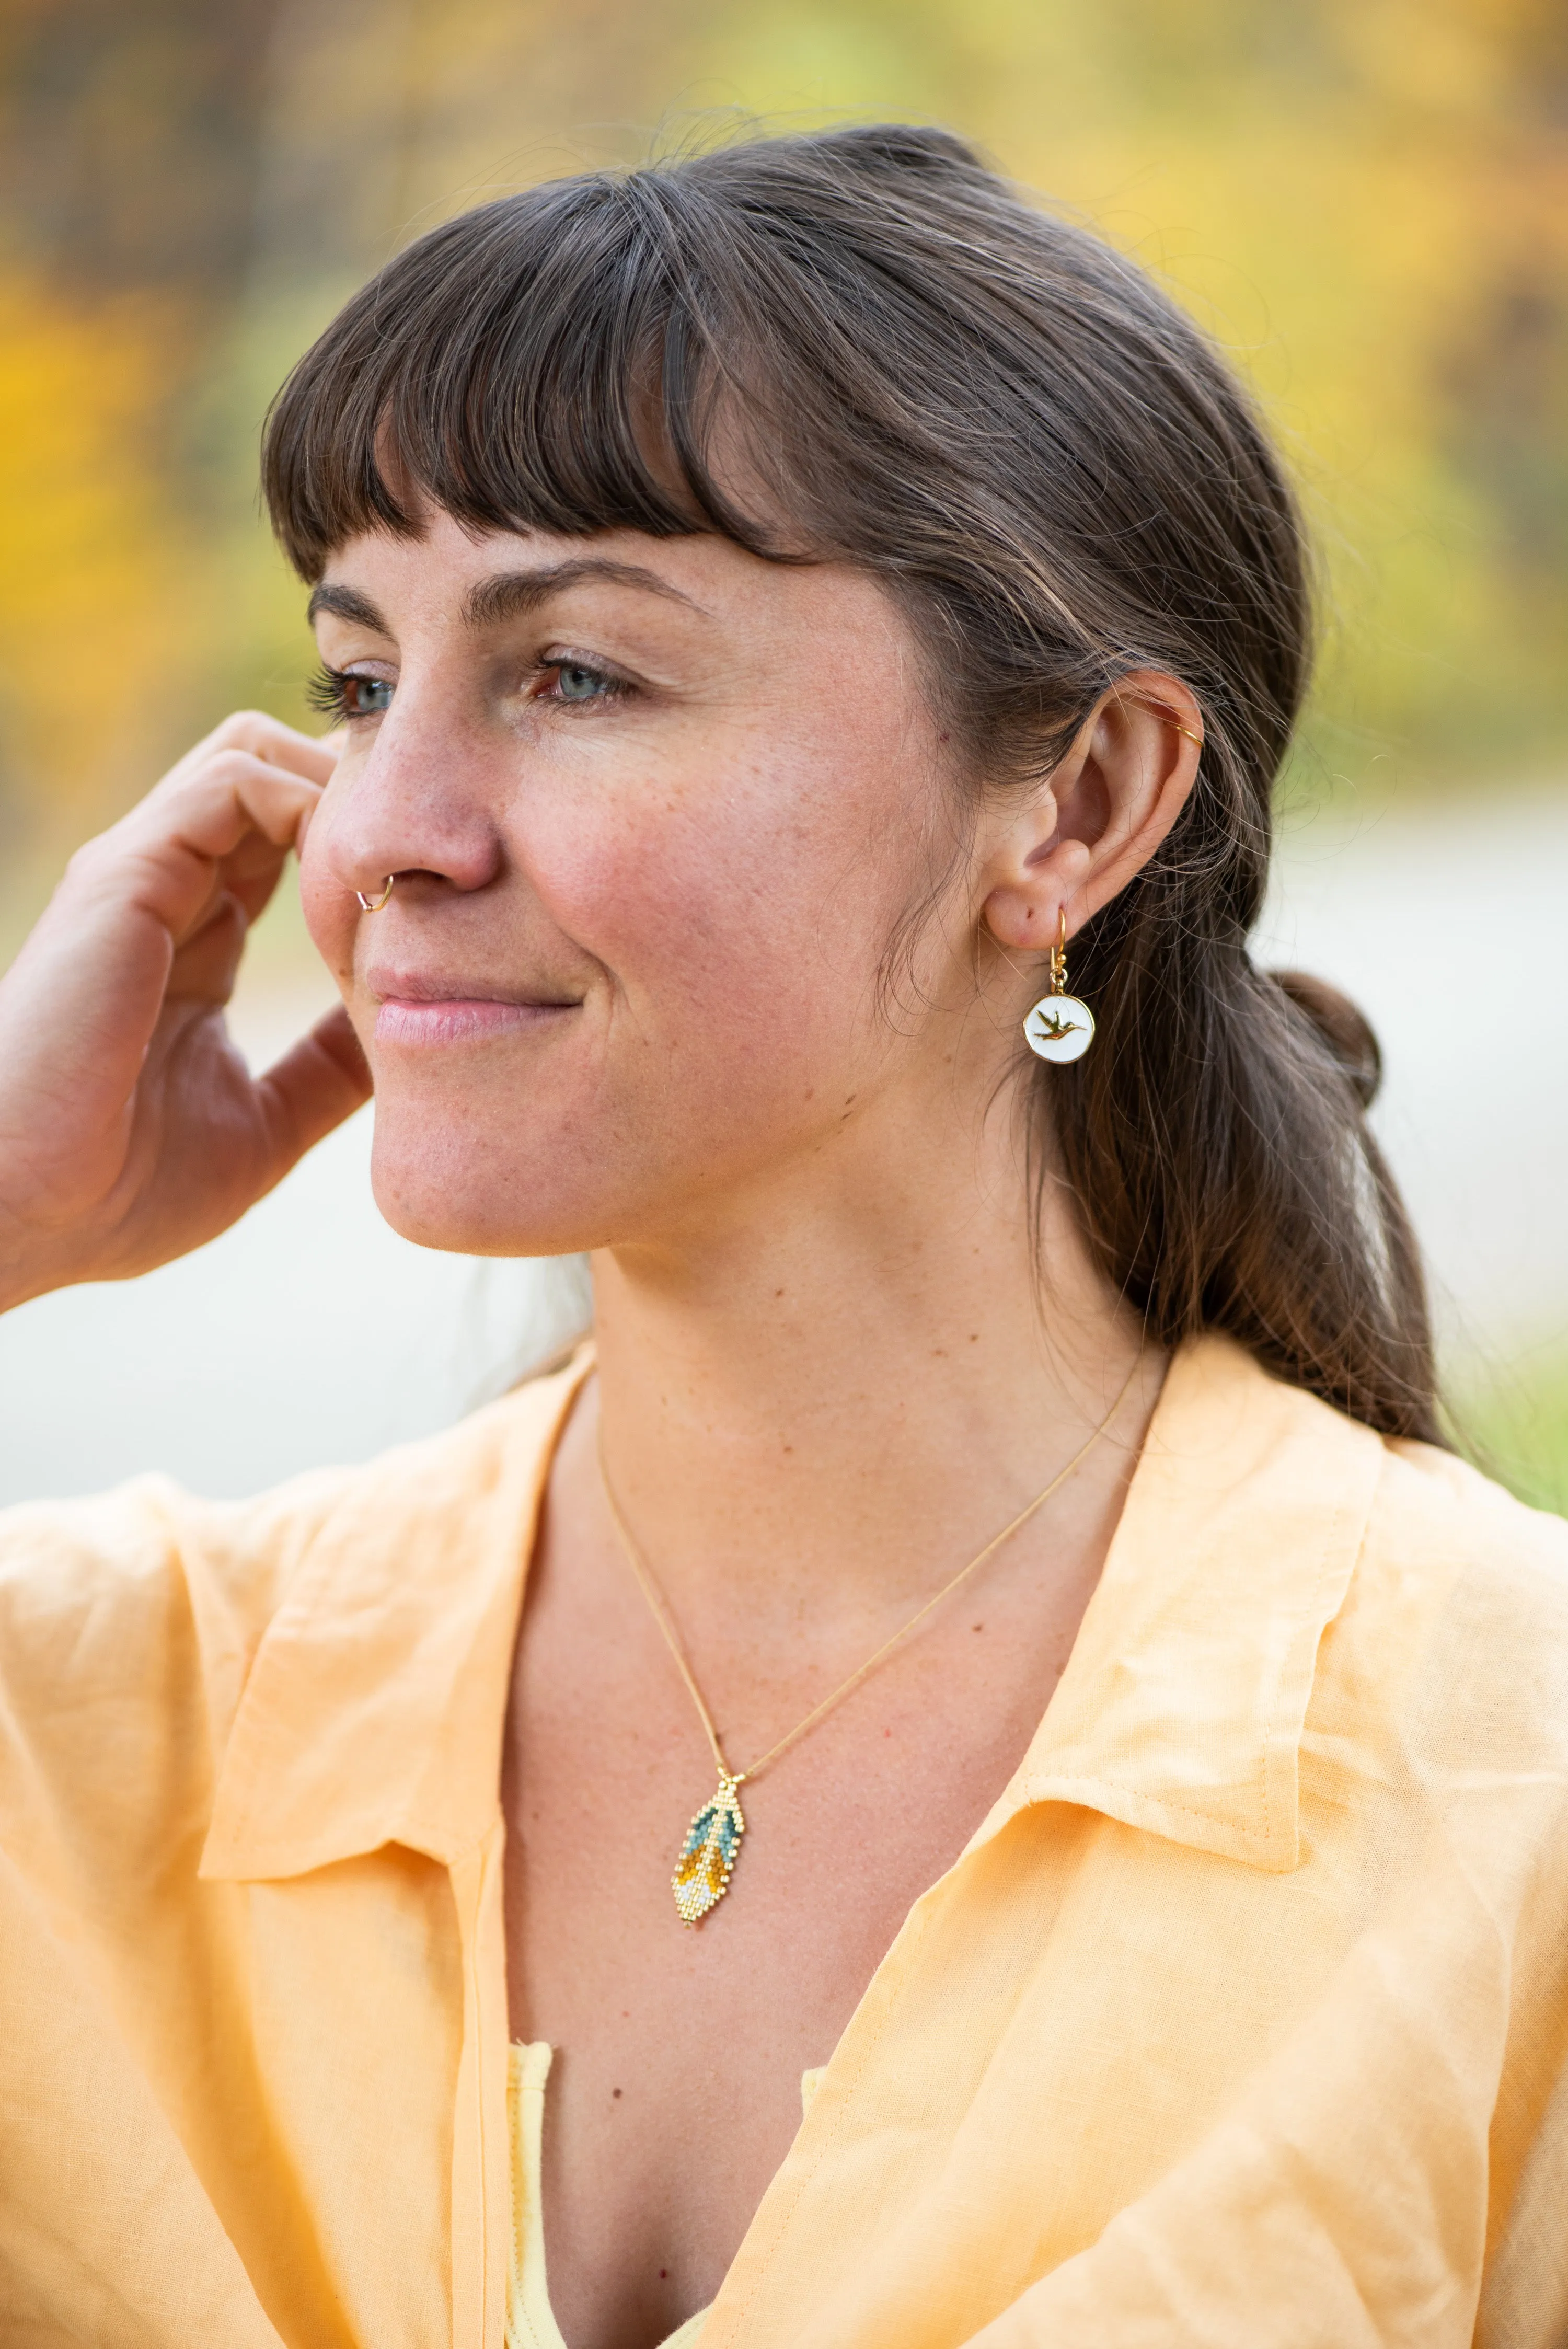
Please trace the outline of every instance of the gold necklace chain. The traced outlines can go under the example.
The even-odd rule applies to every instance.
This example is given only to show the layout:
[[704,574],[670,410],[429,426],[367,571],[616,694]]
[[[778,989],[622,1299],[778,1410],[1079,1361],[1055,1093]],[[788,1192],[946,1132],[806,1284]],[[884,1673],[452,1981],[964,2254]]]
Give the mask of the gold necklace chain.
[[597,1450],[601,1485],[614,1528],[705,1729],[718,1775],[718,1790],[694,1816],[670,1882],[682,1923],[694,1927],[727,1895],[746,1825],[737,1790],[777,1760],[843,1701],[946,1599],[1012,1538],[1075,1472],[1109,1427],[1132,1384],[1142,1359],[1141,1350],[1105,1418],[1038,1495],[863,1662],[756,1761],[740,1772],[729,1769],[715,1722],[689,1663],[673,1613],[616,1501],[604,1460],[601,1421]]

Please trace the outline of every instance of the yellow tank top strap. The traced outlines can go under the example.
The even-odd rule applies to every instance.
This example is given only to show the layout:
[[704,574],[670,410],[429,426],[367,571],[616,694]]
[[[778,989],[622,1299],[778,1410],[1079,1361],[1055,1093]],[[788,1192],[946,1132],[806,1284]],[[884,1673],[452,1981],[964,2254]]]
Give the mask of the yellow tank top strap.
[[[567,2349],[549,2300],[542,2222],[542,2164],[544,2094],[553,2053],[548,2043],[514,2044],[509,2049],[508,2106],[511,2183],[511,2229],[506,2329],[507,2349]],[[696,2312],[661,2345],[661,2349],[695,2349],[708,2313],[706,2308]]]

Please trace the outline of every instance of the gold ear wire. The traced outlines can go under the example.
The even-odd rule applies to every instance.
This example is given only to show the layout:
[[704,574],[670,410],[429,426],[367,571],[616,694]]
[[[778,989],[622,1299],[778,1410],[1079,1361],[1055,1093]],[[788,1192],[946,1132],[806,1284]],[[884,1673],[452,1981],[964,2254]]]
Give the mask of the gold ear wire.
[[1066,961],[1067,923],[1065,905],[1058,906],[1058,940],[1050,954],[1049,972],[1052,995],[1060,996],[1066,992],[1067,970]]

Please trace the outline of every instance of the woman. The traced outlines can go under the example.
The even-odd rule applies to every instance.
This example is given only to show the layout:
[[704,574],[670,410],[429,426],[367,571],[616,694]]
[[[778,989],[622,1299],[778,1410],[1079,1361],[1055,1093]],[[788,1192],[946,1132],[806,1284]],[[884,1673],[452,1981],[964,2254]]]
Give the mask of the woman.
[[[896,127],[773,142],[533,190],[437,229],[347,305],[281,394],[265,450],[272,513],[313,598],[328,740],[233,719],[75,864],[0,997],[4,1296],[140,1272],[224,1226],[375,1085],[377,1200],[409,1237],[478,1254],[592,1252],[593,1346],[447,1436],[236,1507],[142,1484],[91,1506],[20,1509],[5,1523],[4,2306],[6,2341],[256,2344],[851,2345],[1551,2344],[1568,2328],[1564,1540],[1441,1450],[1418,1272],[1399,1206],[1363,1121],[1376,1052],[1338,998],[1252,967],[1270,802],[1308,665],[1301,531],[1274,458],[1216,354],[1130,264],[1020,203],[950,137]],[[253,1084],[221,1027],[243,932],[297,843],[308,921],[346,1007]]]

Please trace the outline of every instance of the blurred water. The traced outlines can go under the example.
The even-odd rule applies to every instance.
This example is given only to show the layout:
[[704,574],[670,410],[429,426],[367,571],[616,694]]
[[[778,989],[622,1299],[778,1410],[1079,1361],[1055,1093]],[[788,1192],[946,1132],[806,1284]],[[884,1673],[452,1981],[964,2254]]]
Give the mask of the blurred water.
[[[239,1494],[322,1461],[365,1458],[390,1443],[447,1423],[568,1332],[581,1304],[571,1268],[458,1259],[412,1247],[381,1224],[367,1192],[369,1116],[362,1112],[229,1235],[138,1283],[71,1290],[26,1306],[0,1322],[0,1500],[88,1491],[155,1465],[204,1494]],[[1388,1071],[1377,1121],[1434,1267],[1441,1324],[1449,1352],[1498,1351],[1568,1333],[1568,1040],[1562,974],[1568,936],[1568,794],[1557,792],[1355,819],[1299,820],[1287,833],[1260,958],[1312,968],[1352,992],[1379,1029]],[[260,974],[242,988],[234,1025],[253,1059],[267,1059],[325,1004],[328,988]]]

